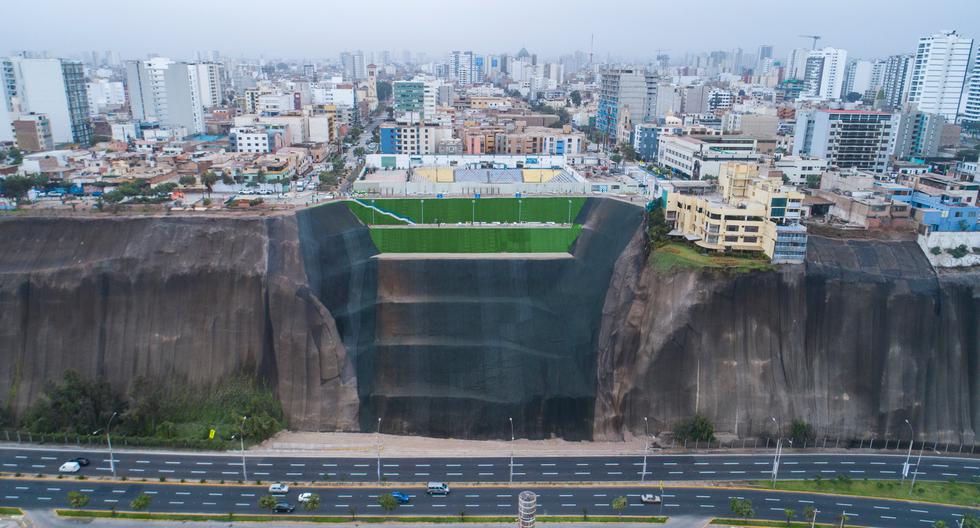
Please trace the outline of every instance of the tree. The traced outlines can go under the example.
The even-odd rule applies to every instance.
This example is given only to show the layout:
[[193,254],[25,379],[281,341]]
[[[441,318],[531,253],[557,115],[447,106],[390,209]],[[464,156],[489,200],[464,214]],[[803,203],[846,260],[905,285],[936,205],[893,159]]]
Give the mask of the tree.
[[814,506],[809,505],[804,508],[803,517],[806,521],[813,522],[816,514],[816,510]]
[[349,506],[348,508],[348,512],[351,517],[352,521],[356,520],[357,510],[358,509],[354,506]]
[[7,152],[7,156],[10,160],[12,165],[21,165],[23,160],[23,155],[21,150],[16,147],[11,147]]
[[570,97],[571,101],[574,106],[581,106],[582,100],[581,93],[577,90],[575,90],[570,93]]
[[796,516],[796,511],[793,509],[786,508],[788,509],[783,510],[787,520],[786,522],[787,526],[791,525],[792,521]]
[[231,185],[235,183],[236,183],[235,179],[227,174],[223,174],[221,179],[223,184],[227,185]]
[[76,371],[70,369],[65,371],[61,383],[50,382],[46,385],[42,397],[25,413],[24,424],[32,432],[45,433],[63,432],[86,435],[104,426],[114,412],[124,413],[126,406],[121,396],[104,380],[89,381],[82,378]]
[[614,499],[611,504],[613,510],[617,512],[618,516],[621,517],[623,511],[627,508],[628,502],[626,496],[619,496]]
[[277,503],[277,499],[273,496],[269,495],[265,495],[260,498],[258,502],[258,506],[262,509],[268,510],[272,511]]
[[68,493],[68,501],[70,506],[74,508],[82,508],[86,506],[90,501],[89,495],[80,492],[72,491]]
[[308,512],[312,512],[318,510],[320,507],[321,502],[319,494],[311,494],[307,501],[303,505],[304,510]]
[[378,503],[380,507],[384,510],[387,516],[397,508],[398,503],[394,497],[389,493],[384,493],[378,496]]
[[806,187],[811,189],[815,189],[819,188],[821,180],[821,175],[808,175],[806,178]]
[[813,428],[809,423],[799,419],[797,419],[792,422],[790,430],[790,436],[795,446],[802,446],[808,442],[812,442],[815,436]]
[[379,101],[385,101],[391,98],[393,91],[392,83],[387,81],[380,81],[376,83],[377,95]]
[[690,418],[676,423],[674,427],[674,433],[675,437],[681,440],[710,441],[714,441],[713,425],[705,416],[697,414]]
[[151,502],[151,496],[145,493],[141,493],[131,501],[130,505],[133,510],[140,511],[144,510],[148,508]]
[[364,156],[365,152],[364,148],[359,146],[359,147],[354,148],[353,152],[355,157],[356,157],[360,158]]
[[863,94],[856,92],[849,92],[846,96],[847,103],[848,102],[856,102],[862,99],[863,98]]
[[848,519],[848,517],[846,513],[841,513],[837,518],[840,522],[842,526],[847,523]]
[[187,186],[193,185],[198,181],[195,177],[191,175],[185,175],[180,177],[178,181],[179,181],[180,185]]
[[2,194],[7,197],[19,200],[25,197],[30,189],[34,186],[34,180],[32,177],[14,174],[7,177],[0,181],[0,189],[2,189]]
[[946,528],[947,524],[944,520],[938,520],[934,522],[933,527],[936,528]]
[[208,194],[213,193],[213,186],[220,178],[213,172],[209,170],[204,172],[201,176],[201,182],[206,188]]
[[656,204],[650,212],[648,216],[648,226],[647,230],[650,247],[655,249],[664,245],[669,242],[668,234],[671,230],[670,225],[666,222],[664,208]]
[[615,153],[610,156],[610,159],[614,164],[618,164],[622,161],[623,157],[620,153]]
[[730,509],[733,514],[742,518],[745,519],[754,515],[754,510],[750,499],[746,499],[732,498],[730,501]]
[[620,150],[623,156],[623,159],[628,162],[634,162],[637,158],[637,154],[632,144],[628,143],[624,143],[620,146]]

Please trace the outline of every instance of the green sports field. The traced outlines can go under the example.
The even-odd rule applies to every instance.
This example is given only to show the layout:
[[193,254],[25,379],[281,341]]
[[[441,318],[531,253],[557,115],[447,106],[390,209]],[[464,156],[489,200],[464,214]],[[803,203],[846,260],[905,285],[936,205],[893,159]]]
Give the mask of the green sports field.
[[[503,223],[538,222],[572,223],[587,199],[583,197],[537,197],[535,198],[483,198],[479,199],[465,198],[388,199],[367,199],[363,202],[418,223],[434,224],[438,223],[447,224],[478,222],[499,222]],[[379,213],[352,201],[346,201],[347,205],[358,218],[367,225],[389,225],[404,223],[396,219]]]
[[582,226],[574,225],[570,227],[540,228],[493,228],[471,227],[457,228],[453,227],[431,228],[374,228],[369,231],[374,244],[383,253],[546,253],[567,252],[581,231]]

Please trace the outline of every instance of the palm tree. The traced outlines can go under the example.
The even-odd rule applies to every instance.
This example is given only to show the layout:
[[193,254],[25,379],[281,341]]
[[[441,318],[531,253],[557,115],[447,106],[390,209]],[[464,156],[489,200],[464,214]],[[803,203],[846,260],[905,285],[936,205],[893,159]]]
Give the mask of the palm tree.
[[787,526],[791,526],[792,520],[796,515],[796,511],[792,509],[786,509],[785,508],[784,513],[787,519],[786,524],[787,522]]
[[385,512],[387,517],[390,513],[396,509],[398,504],[394,497],[389,493],[384,493],[378,497],[378,503]]
[[318,510],[320,506],[320,496],[317,494],[311,494],[307,501],[303,505],[304,510],[311,512]]
[[624,496],[619,496],[613,500],[611,505],[613,509],[617,512],[618,516],[621,518],[623,512],[626,508],[628,504],[627,498]]
[[270,510],[274,509],[277,502],[276,498],[270,495],[265,495],[260,498],[258,502],[258,506],[263,509]]

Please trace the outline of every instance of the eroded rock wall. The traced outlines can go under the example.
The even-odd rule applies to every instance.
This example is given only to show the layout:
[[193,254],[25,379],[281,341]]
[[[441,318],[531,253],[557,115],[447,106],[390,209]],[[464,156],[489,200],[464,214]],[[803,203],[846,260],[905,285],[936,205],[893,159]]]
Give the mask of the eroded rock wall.
[[668,430],[673,422],[699,412],[708,416],[719,430],[747,436],[774,434],[771,416],[778,417],[786,427],[796,417],[815,425],[818,434],[844,438],[902,436],[905,419],[910,417],[919,438],[971,442],[980,422],[978,326],[980,319],[980,273],[936,276],[914,242],[833,241],[811,236],[807,265],[782,267],[777,271],[734,274],[692,270],[658,273],[630,253],[642,252],[641,241],[636,241],[619,262],[607,300],[598,357],[600,367],[595,429],[598,438],[620,438],[625,432],[642,433],[644,416],[659,430]]

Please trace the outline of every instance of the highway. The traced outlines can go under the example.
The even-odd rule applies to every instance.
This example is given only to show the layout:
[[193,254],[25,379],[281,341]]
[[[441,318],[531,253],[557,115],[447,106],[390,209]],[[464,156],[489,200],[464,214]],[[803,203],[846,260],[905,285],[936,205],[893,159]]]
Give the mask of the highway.
[[[411,503],[398,506],[393,515],[501,515],[516,515],[516,495],[527,488],[538,493],[538,515],[581,515],[584,509],[591,515],[615,515],[611,505],[614,498],[625,495],[629,500],[624,515],[682,515],[731,516],[729,502],[734,497],[752,500],[756,518],[785,520],[784,509],[794,509],[800,519],[806,506],[812,506],[819,511],[817,522],[837,522],[841,513],[846,512],[849,517],[848,523],[867,526],[920,527],[931,526],[937,520],[944,520],[951,527],[966,513],[977,514],[976,510],[910,502],[849,497],[717,488],[666,487],[663,491],[663,505],[645,505],[639,502],[639,493],[660,493],[659,487],[531,487],[455,487],[449,497],[427,497],[422,487],[353,488],[292,486],[285,500],[297,506],[296,497],[300,492],[313,491],[321,496],[321,506],[316,514],[348,516],[352,507],[358,515],[382,515],[377,499],[380,493],[399,491],[412,496]],[[258,499],[268,492],[264,486],[233,486],[144,483],[102,483],[93,481],[0,479],[0,504],[28,509],[67,507],[68,491],[79,491],[88,495],[91,501],[85,508],[130,510],[129,502],[141,492],[151,495],[150,512],[175,512],[257,514],[268,513],[258,507]],[[298,506],[294,516],[304,512]]]
[[[242,479],[242,456],[232,453],[167,453],[120,451],[115,452],[117,476],[131,478],[229,481],[248,480],[306,482],[317,481],[374,482],[378,480],[378,458],[324,458],[312,456],[259,456],[246,454],[247,479]],[[513,482],[626,482],[642,480],[643,455],[633,456],[597,457],[515,457]],[[766,454],[731,454],[649,455],[646,480],[689,481],[747,480],[771,478],[773,456]],[[388,482],[423,482],[428,481],[506,483],[511,477],[508,458],[397,458],[384,456],[380,459],[382,479]],[[783,479],[833,478],[840,474],[856,479],[900,479],[905,456],[880,454],[786,454],[782,456],[778,476]],[[55,474],[61,463],[75,456],[86,456],[93,462],[79,473],[88,476],[112,476],[107,450],[24,448],[0,447],[0,473]],[[980,459],[931,456],[923,456],[916,477],[921,480],[950,480],[968,481],[980,476]],[[917,456],[912,455],[913,473]]]

